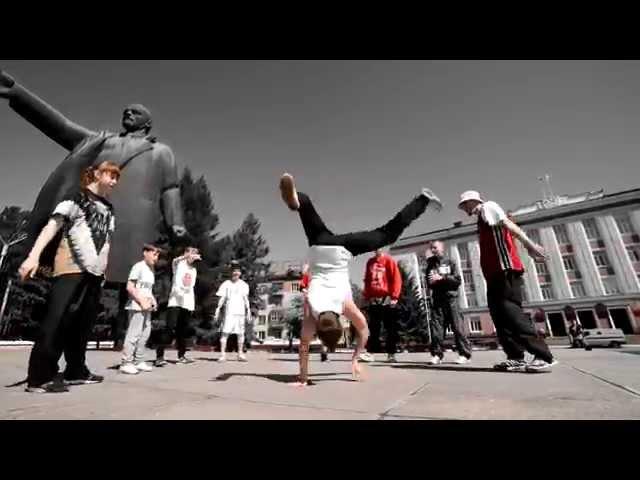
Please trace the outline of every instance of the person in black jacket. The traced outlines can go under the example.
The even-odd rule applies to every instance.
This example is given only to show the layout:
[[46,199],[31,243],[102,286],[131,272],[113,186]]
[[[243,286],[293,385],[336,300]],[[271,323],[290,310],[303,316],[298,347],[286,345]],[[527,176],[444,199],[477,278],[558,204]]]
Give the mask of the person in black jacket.
[[431,246],[432,256],[427,259],[426,276],[426,283],[430,290],[429,304],[431,312],[431,320],[430,324],[431,336],[430,352],[432,357],[428,363],[435,365],[440,364],[444,356],[443,345],[446,329],[449,325],[454,334],[457,352],[459,356],[455,363],[460,364],[468,363],[471,357],[471,346],[467,336],[464,320],[458,309],[458,289],[461,283],[460,273],[454,261],[444,255],[444,243],[440,241],[434,241]]

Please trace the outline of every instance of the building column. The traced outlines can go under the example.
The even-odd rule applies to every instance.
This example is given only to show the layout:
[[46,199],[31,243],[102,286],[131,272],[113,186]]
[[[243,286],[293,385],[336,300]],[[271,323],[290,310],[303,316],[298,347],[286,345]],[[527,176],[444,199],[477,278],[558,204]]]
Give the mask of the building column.
[[552,285],[556,299],[569,299],[573,297],[570,287],[568,278],[562,260],[562,256],[552,227],[544,227],[539,229],[541,242],[547,254],[547,265],[552,281]]
[[464,276],[462,273],[460,256],[459,252],[458,247],[454,242],[449,245],[449,256],[455,263],[458,267],[460,274],[461,279],[461,283],[458,292],[458,301],[460,309],[464,309],[468,308],[468,302],[466,297]]
[[640,235],[640,208],[639,210],[635,210],[629,211],[629,214],[631,221],[633,227],[635,232],[636,233]]
[[601,217],[596,217],[596,221],[602,236],[609,259],[615,271],[616,276],[621,292],[626,293],[634,293],[640,291],[636,274],[621,236],[616,223],[612,215],[606,215]]
[[529,302],[538,302],[543,300],[541,291],[533,259],[531,258],[526,250],[519,241],[516,241],[516,247],[525,270],[523,277],[527,298]]
[[597,297],[605,295],[604,287],[596,264],[592,254],[590,243],[588,239],[582,222],[571,222],[566,224],[567,232],[574,250],[574,256],[578,267],[582,275],[582,280],[585,290],[586,295],[590,297]]
[[468,241],[469,258],[471,262],[473,279],[476,289],[476,295],[478,306],[487,307],[486,289],[486,282],[483,275],[480,263],[480,249],[478,240]]

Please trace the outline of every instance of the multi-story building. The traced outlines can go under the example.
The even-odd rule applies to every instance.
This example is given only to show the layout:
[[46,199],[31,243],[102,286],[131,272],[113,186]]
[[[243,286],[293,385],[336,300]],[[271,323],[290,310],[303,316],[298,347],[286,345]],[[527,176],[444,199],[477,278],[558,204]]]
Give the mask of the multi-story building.
[[[543,323],[549,336],[566,336],[569,318],[577,318],[584,328],[619,328],[627,334],[640,334],[640,188],[609,194],[600,191],[566,196],[556,196],[514,209],[509,214],[531,239],[545,248],[548,257],[543,261],[534,261],[517,241],[518,249],[525,266],[523,299],[525,310]],[[462,280],[459,303],[471,333],[491,335],[495,332],[487,307],[486,286],[480,267],[480,255],[476,223],[455,222],[452,227],[401,239],[391,247],[391,255],[412,252],[424,257],[432,241],[441,240],[445,242],[449,255],[460,264]]]
[[258,285],[258,294],[262,297],[265,308],[259,310],[254,329],[255,337],[261,341],[269,338],[286,339],[288,333],[285,319],[293,299],[302,295],[300,291],[300,284],[302,277],[303,261],[281,261],[272,262],[267,281]]

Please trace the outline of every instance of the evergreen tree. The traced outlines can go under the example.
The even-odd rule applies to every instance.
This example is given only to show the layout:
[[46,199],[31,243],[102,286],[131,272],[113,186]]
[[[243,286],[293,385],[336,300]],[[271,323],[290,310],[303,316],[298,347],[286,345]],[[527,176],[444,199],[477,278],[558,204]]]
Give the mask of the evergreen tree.
[[406,269],[404,262],[399,262],[399,269],[401,273],[402,281],[402,289],[398,304],[398,330],[401,341],[406,345],[412,343],[418,343],[423,344],[428,342],[429,338],[429,332],[426,307],[426,303],[421,294],[419,285]]

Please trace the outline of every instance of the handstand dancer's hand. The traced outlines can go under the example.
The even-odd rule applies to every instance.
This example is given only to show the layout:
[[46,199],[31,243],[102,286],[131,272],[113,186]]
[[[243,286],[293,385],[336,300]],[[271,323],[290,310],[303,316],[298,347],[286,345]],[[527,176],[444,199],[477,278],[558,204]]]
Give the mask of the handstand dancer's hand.
[[360,364],[357,356],[352,359],[352,377],[354,381],[363,381],[365,380],[365,376],[363,367]]

